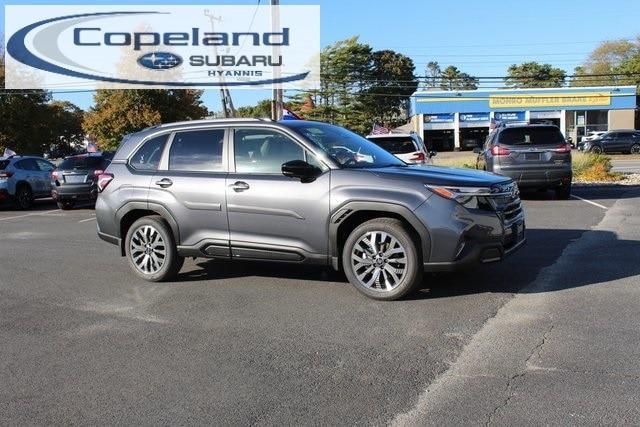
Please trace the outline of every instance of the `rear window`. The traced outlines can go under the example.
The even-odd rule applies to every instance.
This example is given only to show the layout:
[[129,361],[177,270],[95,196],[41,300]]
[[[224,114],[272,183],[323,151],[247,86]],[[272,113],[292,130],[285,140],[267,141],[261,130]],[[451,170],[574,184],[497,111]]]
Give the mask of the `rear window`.
[[81,157],[71,157],[66,159],[62,161],[58,167],[58,169],[63,170],[82,170],[101,169],[105,168],[108,164],[107,160],[100,156],[83,156]]
[[563,136],[558,128],[549,126],[551,127],[534,127],[508,128],[501,131],[497,142],[504,145],[556,145],[565,143]]
[[414,139],[410,137],[377,137],[375,138],[370,138],[369,140],[380,147],[389,152],[393,154],[402,154],[411,153],[417,151]]
[[6,169],[9,164],[10,164],[10,160],[0,160],[0,170],[2,170]]

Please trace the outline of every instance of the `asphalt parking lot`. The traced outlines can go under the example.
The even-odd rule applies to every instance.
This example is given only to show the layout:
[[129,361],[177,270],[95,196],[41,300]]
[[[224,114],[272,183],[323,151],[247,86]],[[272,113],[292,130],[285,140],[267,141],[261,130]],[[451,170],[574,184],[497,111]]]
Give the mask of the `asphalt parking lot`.
[[[460,273],[425,276],[424,289],[406,300],[384,303],[364,298],[339,275],[325,269],[261,263],[233,263],[203,260],[188,260],[176,282],[153,284],[137,279],[114,247],[96,239],[94,213],[90,206],[68,211],[58,211],[50,201],[39,201],[34,211],[0,210],[0,424],[280,424],[379,424],[397,420],[420,424],[420,417],[401,418],[420,405],[426,389],[453,369],[464,350],[507,303],[519,294],[586,290],[613,277],[594,278],[589,270],[580,268],[579,259],[593,259],[594,253],[578,253],[566,269],[574,277],[552,291],[537,285],[558,272],[547,267],[557,264],[568,246],[580,241],[586,232],[597,226],[619,200],[640,201],[640,190],[621,187],[575,189],[576,198],[566,201],[552,200],[550,193],[524,194],[529,244],[504,262]],[[464,421],[496,421],[496,411]],[[620,275],[638,281],[638,270],[633,268]],[[613,244],[606,230],[602,230],[602,248]],[[505,414],[504,423],[523,421]],[[613,259],[606,267],[616,269]],[[541,386],[531,389],[544,394]]]

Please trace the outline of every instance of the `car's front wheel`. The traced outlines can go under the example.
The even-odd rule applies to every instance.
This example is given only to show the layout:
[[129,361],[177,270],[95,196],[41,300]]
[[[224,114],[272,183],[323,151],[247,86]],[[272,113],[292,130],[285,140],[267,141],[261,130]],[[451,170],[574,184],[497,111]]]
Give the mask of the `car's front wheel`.
[[126,256],[133,271],[140,277],[148,281],[164,281],[174,279],[184,263],[184,258],[178,255],[176,246],[170,229],[160,216],[149,216],[141,218],[134,222],[127,232],[125,244]]
[[422,262],[418,246],[400,220],[389,218],[381,218],[368,221],[355,228],[348,237],[343,248],[342,257],[342,262],[345,273],[350,283],[361,292],[372,298],[380,300],[393,300],[401,298],[415,289],[421,283],[423,270]]

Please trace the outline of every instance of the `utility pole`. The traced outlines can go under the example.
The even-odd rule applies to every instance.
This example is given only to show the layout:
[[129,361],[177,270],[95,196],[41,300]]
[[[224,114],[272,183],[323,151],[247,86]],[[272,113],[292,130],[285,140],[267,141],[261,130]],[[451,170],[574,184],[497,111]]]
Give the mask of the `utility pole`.
[[[283,115],[283,89],[280,87],[280,83],[276,84],[274,83],[271,109],[272,113],[272,120],[281,120]],[[280,27],[279,0],[271,0],[271,20],[272,32],[279,31]],[[272,56],[276,62],[280,54],[280,46],[273,46],[272,51]],[[273,78],[278,80],[281,76],[281,71],[279,66],[273,66]]]
[[[221,101],[223,112],[225,118],[235,118],[235,110],[231,96],[231,95],[227,87],[223,84],[224,85],[220,86],[220,93]],[[212,33],[216,32],[215,31],[214,25],[216,21],[221,23],[222,17],[214,15],[210,10],[205,8],[204,15],[209,18]],[[214,56],[218,57],[217,47],[215,44],[213,47]],[[226,82],[225,81],[223,73],[220,73],[219,79],[222,83]],[[221,65],[218,65],[218,70],[222,71]]]

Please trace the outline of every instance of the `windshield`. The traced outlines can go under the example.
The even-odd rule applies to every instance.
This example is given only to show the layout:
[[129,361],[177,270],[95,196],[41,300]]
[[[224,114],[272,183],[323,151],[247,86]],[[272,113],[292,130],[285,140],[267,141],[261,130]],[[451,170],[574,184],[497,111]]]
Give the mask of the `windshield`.
[[549,126],[547,127],[533,127],[507,128],[500,132],[498,142],[503,145],[556,145],[565,143],[564,139],[559,129],[554,126]]
[[370,141],[389,152],[393,154],[405,154],[412,153],[418,151],[418,150],[412,137],[408,136],[396,136],[392,137],[374,137],[368,138]]
[[395,166],[406,166],[406,164],[388,152],[362,137],[352,132],[340,127],[324,123],[289,120],[282,124],[311,141],[343,168],[371,168]]
[[99,169],[103,169],[107,166],[108,162],[107,160],[100,156],[91,157],[87,156],[77,156],[73,157],[70,157],[62,161],[58,167],[59,170],[80,170]]

